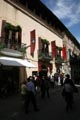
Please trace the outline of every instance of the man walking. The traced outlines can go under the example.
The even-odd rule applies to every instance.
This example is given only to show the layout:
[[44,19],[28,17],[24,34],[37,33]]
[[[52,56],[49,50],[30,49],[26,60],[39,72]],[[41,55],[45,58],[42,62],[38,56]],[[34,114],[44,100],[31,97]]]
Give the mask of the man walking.
[[29,107],[30,102],[32,102],[34,110],[35,111],[39,111],[39,110],[37,106],[36,96],[36,92],[35,85],[34,85],[32,76],[31,75],[28,79],[27,85],[28,95],[26,101],[25,108],[25,112],[28,113]]

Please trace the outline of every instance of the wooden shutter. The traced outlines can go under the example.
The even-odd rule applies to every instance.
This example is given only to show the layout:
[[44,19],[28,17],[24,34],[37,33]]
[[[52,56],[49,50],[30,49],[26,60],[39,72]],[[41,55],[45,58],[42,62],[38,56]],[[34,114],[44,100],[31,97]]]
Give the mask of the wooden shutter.
[[66,59],[67,56],[66,55],[66,48],[67,47],[63,46],[62,51],[62,56],[65,61]]
[[36,41],[35,30],[34,30],[30,32],[30,37],[31,49],[30,48],[31,51],[30,52],[33,57],[34,54]]
[[56,57],[57,52],[56,51],[56,46],[55,41],[51,41],[51,45],[52,55],[54,57]]

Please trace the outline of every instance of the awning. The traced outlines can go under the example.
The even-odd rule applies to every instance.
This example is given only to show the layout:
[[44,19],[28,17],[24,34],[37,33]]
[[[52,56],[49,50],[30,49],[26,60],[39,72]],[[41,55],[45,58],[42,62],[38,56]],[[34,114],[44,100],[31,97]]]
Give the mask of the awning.
[[0,57],[0,64],[4,65],[5,66],[13,66],[26,67],[36,68],[36,66],[26,60],[22,59],[15,58],[7,57]]

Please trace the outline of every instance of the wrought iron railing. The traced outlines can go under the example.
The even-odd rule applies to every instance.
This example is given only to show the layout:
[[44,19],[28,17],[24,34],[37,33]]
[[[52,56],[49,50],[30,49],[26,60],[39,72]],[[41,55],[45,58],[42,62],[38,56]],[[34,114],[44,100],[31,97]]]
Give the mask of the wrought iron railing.
[[39,50],[38,51],[38,58],[42,60],[52,60],[53,59],[52,54],[52,53],[45,51],[45,52],[41,49]]
[[26,53],[26,49],[27,47],[25,43],[17,43],[13,41],[11,44],[9,39],[8,38],[7,42],[3,42],[5,41],[4,38],[0,37],[0,50],[1,50],[5,48],[11,49],[19,51],[23,53]]

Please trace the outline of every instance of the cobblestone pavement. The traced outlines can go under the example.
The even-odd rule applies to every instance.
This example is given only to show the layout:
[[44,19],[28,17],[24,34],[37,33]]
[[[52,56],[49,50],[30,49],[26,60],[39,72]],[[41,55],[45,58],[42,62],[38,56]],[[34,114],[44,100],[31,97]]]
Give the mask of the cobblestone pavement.
[[[23,106],[23,103],[21,99],[20,95],[13,96],[6,99],[0,100],[0,120],[51,120],[49,119],[58,120],[80,120],[80,92],[77,94],[76,92],[74,95],[74,103],[72,111],[71,110],[68,114],[65,109],[65,102],[61,95],[62,88],[60,86],[56,86],[58,87],[53,90],[51,88],[50,93],[50,98],[47,98],[47,97],[43,100],[41,99],[39,95],[38,95],[37,99],[39,108],[40,108],[40,111],[38,112],[34,112],[31,104],[30,107],[30,112],[27,114],[25,114]],[[80,89],[78,86],[79,92],[80,90]]]

